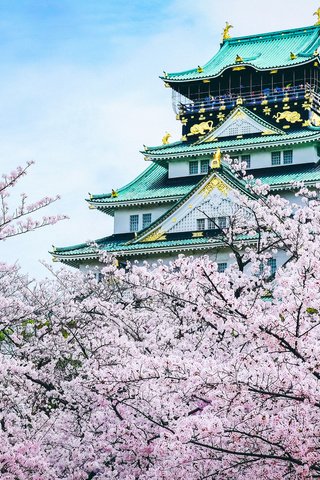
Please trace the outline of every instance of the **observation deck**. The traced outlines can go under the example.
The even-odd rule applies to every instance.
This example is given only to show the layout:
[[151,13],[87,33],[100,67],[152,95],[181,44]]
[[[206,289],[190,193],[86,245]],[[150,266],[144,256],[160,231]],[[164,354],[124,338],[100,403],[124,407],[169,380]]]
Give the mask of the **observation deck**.
[[298,86],[276,87],[274,88],[266,87],[261,90],[241,91],[226,92],[222,94],[209,95],[199,99],[199,95],[193,95],[194,99],[184,97],[175,91],[173,91],[173,107],[176,114],[186,116],[197,114],[202,114],[215,111],[222,111],[232,109],[238,106],[254,107],[258,105],[267,107],[268,105],[280,103],[286,103],[304,100],[308,100],[312,105],[315,110],[320,111],[320,97],[318,84],[311,85],[307,83]]

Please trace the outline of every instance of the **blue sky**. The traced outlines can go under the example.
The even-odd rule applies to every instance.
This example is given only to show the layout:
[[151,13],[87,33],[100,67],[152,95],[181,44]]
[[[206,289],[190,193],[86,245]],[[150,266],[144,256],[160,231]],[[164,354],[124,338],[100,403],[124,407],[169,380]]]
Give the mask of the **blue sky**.
[[0,260],[11,262],[19,261],[23,269],[38,277],[47,274],[37,259],[51,260],[47,252],[52,244],[63,246],[103,237],[112,233],[112,218],[95,211],[89,211],[84,199],[88,192],[101,193],[122,186],[130,181],[146,167],[143,157],[139,152],[143,144],[152,145],[159,144],[165,131],[171,131],[174,141],[180,138],[180,127],[171,108],[170,90],[164,88],[158,77],[163,71],[179,71],[203,64],[218,50],[222,30],[226,19],[234,25],[233,35],[242,35],[314,24],[313,13],[319,5],[317,0],[308,2],[293,0],[269,0],[267,4],[251,0],[197,0],[126,0],[0,0],[0,172],[6,172],[32,158],[36,163],[29,175],[19,186],[18,191],[27,191],[31,201],[43,195],[61,194],[62,200],[50,208],[50,213],[66,213],[71,220],[24,237],[20,237],[0,244]]

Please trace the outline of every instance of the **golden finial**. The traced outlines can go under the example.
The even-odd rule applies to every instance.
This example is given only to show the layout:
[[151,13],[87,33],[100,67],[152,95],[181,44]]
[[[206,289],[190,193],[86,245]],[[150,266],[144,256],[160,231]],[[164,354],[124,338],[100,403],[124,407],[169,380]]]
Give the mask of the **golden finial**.
[[243,58],[239,55],[237,55],[236,58],[236,63],[240,63],[243,62]]
[[227,22],[226,21],[226,25],[223,31],[223,41],[224,41],[231,38],[230,31],[230,29],[235,28],[232,25]]
[[290,52],[290,58],[291,60],[295,60],[297,57],[297,55],[292,52]]
[[222,156],[220,148],[219,147],[213,156],[211,163],[211,169],[219,169],[221,166],[221,160]]
[[171,134],[167,132],[166,133],[163,137],[162,140],[162,144],[164,145],[168,145],[169,143],[169,139],[171,138]]
[[313,15],[318,17],[318,19],[316,23],[314,24],[316,25],[320,25],[320,6]]
[[202,73],[203,71],[203,69],[199,64],[197,68],[198,73]]
[[113,198],[119,197],[118,196],[118,194],[116,190],[112,189],[111,196]]
[[163,71],[164,78],[168,78],[168,73],[165,71]]
[[113,266],[117,268],[119,267],[119,260],[116,258],[114,258],[113,261]]

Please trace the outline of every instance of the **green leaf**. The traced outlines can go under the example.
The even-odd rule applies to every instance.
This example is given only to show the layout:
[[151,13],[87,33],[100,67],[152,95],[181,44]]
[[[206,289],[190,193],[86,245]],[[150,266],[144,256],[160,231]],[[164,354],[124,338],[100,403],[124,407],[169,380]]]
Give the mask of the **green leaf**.
[[316,314],[320,312],[316,309],[311,307],[308,307],[306,310],[307,313],[310,314]]
[[69,336],[70,335],[68,331],[64,329],[61,329],[61,331],[63,338],[67,339]]

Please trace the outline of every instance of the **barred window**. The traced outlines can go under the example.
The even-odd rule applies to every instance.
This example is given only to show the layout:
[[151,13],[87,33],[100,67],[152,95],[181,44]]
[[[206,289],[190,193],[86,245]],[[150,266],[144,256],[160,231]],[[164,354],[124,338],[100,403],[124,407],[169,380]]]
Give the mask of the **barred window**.
[[227,217],[218,217],[217,222],[218,226],[222,229],[227,227]]
[[270,272],[272,276],[273,275],[276,273],[277,267],[277,263],[276,259],[272,258],[268,260],[267,264],[270,268]]
[[[267,262],[267,266],[270,267],[270,275],[274,275],[276,273],[277,267],[277,263],[276,259],[272,258],[270,258]],[[263,274],[265,268],[263,263],[260,263],[259,270],[260,268],[260,273]]]
[[199,161],[193,161],[189,162],[189,173],[190,175],[194,175],[199,173],[198,162]]
[[247,166],[247,168],[251,168],[251,156],[247,154],[248,155],[242,155],[241,160],[243,161],[241,162],[246,162]]
[[218,263],[218,271],[219,273],[223,273],[226,269],[227,267],[227,263],[225,262],[221,262],[223,263]]
[[215,220],[209,219],[208,220],[208,230],[212,230],[217,229],[217,227],[214,221]]
[[203,174],[207,174],[209,170],[209,160],[203,160],[201,161],[200,172]]
[[142,227],[143,229],[148,227],[151,223],[152,221],[152,217],[151,213],[145,213],[147,214],[143,214],[142,223]]
[[280,165],[281,163],[281,152],[272,152],[271,155],[271,161],[272,165]]
[[197,230],[205,230],[205,219],[197,219]]
[[293,162],[293,152],[292,150],[288,150],[283,152],[283,163],[286,164],[292,164]]
[[139,215],[130,215],[130,232],[137,232],[139,228]]

